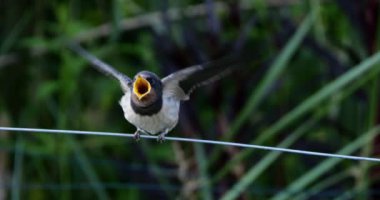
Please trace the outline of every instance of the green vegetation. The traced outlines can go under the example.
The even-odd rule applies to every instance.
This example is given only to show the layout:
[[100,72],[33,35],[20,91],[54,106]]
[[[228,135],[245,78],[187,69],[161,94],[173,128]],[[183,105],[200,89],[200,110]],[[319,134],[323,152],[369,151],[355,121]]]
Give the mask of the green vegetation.
[[[135,1],[131,0],[95,1],[66,0],[62,1],[34,1],[30,2],[5,0],[0,3],[2,12],[0,38],[0,126],[82,130],[133,133],[136,129],[125,120],[118,102],[123,95],[118,82],[93,69],[85,60],[67,48],[68,42],[74,40],[101,59],[130,76],[141,70],[149,70],[163,76],[188,66],[216,60],[242,49],[249,58],[243,69],[214,83],[196,90],[189,101],[183,103],[178,126],[168,135],[173,136],[223,140],[314,151],[374,157],[379,157],[380,103],[379,79],[380,71],[380,2],[375,0],[361,1],[303,1],[299,0],[281,1],[270,0],[240,1]],[[270,152],[258,150],[166,141],[161,144],[153,140],[135,141],[129,138],[35,133],[0,132],[0,199],[147,199],[271,199],[380,199],[379,164],[375,163]]]

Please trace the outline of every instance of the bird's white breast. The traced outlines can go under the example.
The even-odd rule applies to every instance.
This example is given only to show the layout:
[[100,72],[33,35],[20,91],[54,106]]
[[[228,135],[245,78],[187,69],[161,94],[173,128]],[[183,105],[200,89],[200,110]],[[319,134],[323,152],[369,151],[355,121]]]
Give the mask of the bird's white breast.
[[130,99],[130,92],[128,92],[120,99],[120,104],[124,112],[124,117],[125,115],[126,120],[138,128],[143,130],[151,134],[155,135],[165,131],[169,131],[174,128],[178,121],[178,116],[180,104],[179,100],[175,99],[172,97],[163,96],[163,102],[162,109],[157,113],[149,116],[145,114],[145,116],[138,114],[132,109]]

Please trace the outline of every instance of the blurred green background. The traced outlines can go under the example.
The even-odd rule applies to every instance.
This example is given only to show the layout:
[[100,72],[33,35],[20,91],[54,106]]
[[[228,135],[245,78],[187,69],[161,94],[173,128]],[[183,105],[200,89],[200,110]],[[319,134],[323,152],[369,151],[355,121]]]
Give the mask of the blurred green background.
[[[192,65],[212,61],[242,49],[252,57],[243,69],[217,82],[196,90],[190,100],[182,104],[179,124],[168,136],[174,136],[231,141],[306,150],[364,156],[379,157],[380,137],[376,136],[380,129],[379,88],[380,59],[379,0],[350,1],[252,0],[233,1],[193,0],[173,1],[100,0],[92,1],[68,0],[57,1],[39,0],[1,0],[0,8],[0,126],[46,128],[133,133],[136,129],[126,122],[118,102],[122,95],[118,82],[91,68],[87,62],[66,47],[68,41],[75,40],[101,59],[130,76],[141,70],[151,70],[162,77],[176,70]],[[378,163],[298,155],[265,151],[167,141],[161,144],[153,140],[143,140],[138,143],[129,138],[97,136],[73,136],[61,134],[2,132],[0,134],[0,199],[124,199],[128,198],[153,199],[380,199],[380,168]]]

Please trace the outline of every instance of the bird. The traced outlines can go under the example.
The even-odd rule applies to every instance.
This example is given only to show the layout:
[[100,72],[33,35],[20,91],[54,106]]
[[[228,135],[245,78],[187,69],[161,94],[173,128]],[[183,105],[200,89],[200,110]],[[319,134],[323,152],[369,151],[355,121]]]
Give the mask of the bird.
[[157,135],[157,140],[161,142],[165,140],[165,136],[175,127],[178,122],[179,117],[180,105],[182,101],[189,100],[191,93],[197,88],[217,80],[233,71],[236,67],[238,62],[235,55],[224,58],[217,61],[188,67],[177,71],[170,74],[161,79],[154,73],[149,71],[140,71],[132,78],[120,72],[110,65],[102,61],[92,54],[76,43],[70,43],[69,48],[85,59],[95,68],[101,72],[118,80],[124,94],[119,102],[124,114],[125,119],[137,128],[133,136],[137,142],[140,138],[140,134]]

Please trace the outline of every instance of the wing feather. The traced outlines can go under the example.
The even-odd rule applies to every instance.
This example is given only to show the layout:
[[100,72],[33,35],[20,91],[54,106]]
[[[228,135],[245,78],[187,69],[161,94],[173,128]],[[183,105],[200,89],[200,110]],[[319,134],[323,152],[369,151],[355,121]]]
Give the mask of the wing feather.
[[120,72],[113,67],[104,62],[100,60],[92,54],[87,51],[80,46],[80,45],[76,43],[73,43],[69,45],[70,49],[77,53],[91,63],[93,67],[106,75],[110,76],[116,79],[120,82],[122,88],[126,93],[128,86],[132,81],[128,76]]
[[241,66],[241,62],[238,60],[236,55],[232,55],[217,61],[211,62],[201,65],[197,65],[186,68],[173,73],[162,79],[164,87],[164,94],[175,97],[181,100],[188,100],[189,96],[195,89],[199,87],[220,79],[234,70]]

